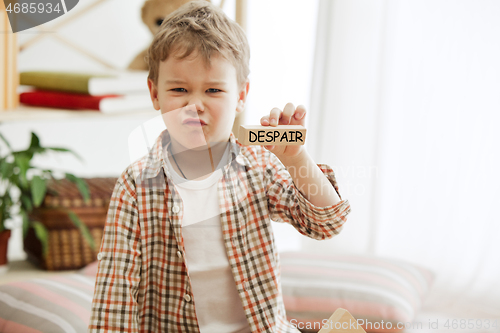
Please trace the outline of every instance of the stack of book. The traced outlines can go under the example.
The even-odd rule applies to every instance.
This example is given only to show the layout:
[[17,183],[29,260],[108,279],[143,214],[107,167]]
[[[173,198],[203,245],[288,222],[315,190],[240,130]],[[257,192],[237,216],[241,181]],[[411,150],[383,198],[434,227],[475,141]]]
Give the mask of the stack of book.
[[79,110],[91,110],[110,113],[154,109],[147,85],[147,71],[121,72],[110,74],[90,74],[71,72],[28,71],[20,73],[20,84],[29,90],[20,94],[20,102],[26,105],[33,106]]

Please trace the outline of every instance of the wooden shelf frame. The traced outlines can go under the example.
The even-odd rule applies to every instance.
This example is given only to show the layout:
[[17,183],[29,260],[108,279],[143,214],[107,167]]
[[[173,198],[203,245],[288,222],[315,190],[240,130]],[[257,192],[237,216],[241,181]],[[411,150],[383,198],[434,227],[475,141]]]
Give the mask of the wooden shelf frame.
[[112,113],[103,113],[98,111],[88,110],[76,110],[56,109],[37,107],[20,106],[13,110],[9,110],[0,112],[0,126],[2,123],[27,121],[54,120],[64,120],[88,118],[99,119],[103,119],[111,117],[124,116],[148,116],[152,118],[156,116],[160,115],[160,111],[156,111],[153,107],[146,109],[134,111],[128,111]]

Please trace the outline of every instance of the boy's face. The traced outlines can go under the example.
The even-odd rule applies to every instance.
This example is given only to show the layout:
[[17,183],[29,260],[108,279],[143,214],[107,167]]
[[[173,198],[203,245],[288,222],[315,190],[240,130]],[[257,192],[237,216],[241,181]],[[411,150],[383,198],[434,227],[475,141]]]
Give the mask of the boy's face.
[[161,110],[166,125],[171,137],[173,146],[178,149],[202,149],[208,142],[212,145],[216,143],[226,142],[229,138],[236,113],[243,111],[249,86],[248,81],[241,85],[237,83],[236,69],[232,64],[220,55],[211,56],[210,68],[196,52],[181,60],[172,55],[164,61],[160,62],[158,80],[158,84],[148,81],[151,97],[156,110]]

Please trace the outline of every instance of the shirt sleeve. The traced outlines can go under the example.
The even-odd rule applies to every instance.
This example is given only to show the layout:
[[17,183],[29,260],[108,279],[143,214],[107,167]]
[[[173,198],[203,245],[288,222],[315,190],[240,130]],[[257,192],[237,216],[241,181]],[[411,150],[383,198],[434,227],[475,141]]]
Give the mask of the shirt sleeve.
[[140,230],[138,220],[138,210],[133,179],[124,172],[115,185],[110,202],[98,259],[99,260],[88,332],[139,332],[138,304],[137,299],[140,281],[141,251]]
[[284,222],[289,223],[297,229],[300,233],[313,239],[322,240],[331,238],[342,230],[343,225],[346,221],[351,209],[348,200],[342,200],[335,177],[333,170],[329,166],[322,164],[318,164],[318,166],[334,188],[342,201],[334,205],[323,207],[316,206],[307,200],[304,196],[295,186],[289,173],[278,158],[273,154],[269,152],[269,157],[268,162],[265,167],[265,184],[268,201],[268,206],[271,220],[278,222]]

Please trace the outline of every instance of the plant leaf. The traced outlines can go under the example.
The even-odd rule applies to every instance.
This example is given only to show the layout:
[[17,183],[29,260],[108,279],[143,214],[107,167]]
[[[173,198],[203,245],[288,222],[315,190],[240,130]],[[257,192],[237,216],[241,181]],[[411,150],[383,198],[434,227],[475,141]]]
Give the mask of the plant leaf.
[[0,161],[0,177],[4,179],[8,179],[12,174],[13,173],[14,165],[11,163],[7,162],[6,158],[1,158]]
[[87,204],[90,199],[90,191],[86,182],[82,179],[74,175],[69,173],[65,173],[65,177],[70,181],[76,184],[82,196]]
[[84,162],[83,158],[79,155],[73,151],[67,148],[55,147],[43,147],[40,145],[40,141],[37,135],[33,132],[31,132],[31,142],[29,147],[27,151],[28,152],[32,154],[40,154],[44,153],[48,150],[50,150],[58,152],[68,152],[72,154],[82,162]]
[[23,210],[22,210],[19,212],[22,217],[23,223],[22,222],[23,235],[23,239],[25,239],[27,235],[30,225],[29,219],[28,218],[28,214]]
[[88,228],[84,222],[80,220],[80,218],[72,211],[67,210],[67,212],[74,225],[80,230],[80,232],[85,240],[94,252],[96,249],[96,245],[94,240]]
[[44,152],[45,148],[41,147],[39,138],[38,137],[34,132],[31,132],[31,141],[28,150],[34,153],[40,153]]
[[31,157],[24,152],[17,152],[13,154],[14,156],[14,163],[20,168],[19,179],[22,186],[22,187],[26,188],[28,187],[28,183],[26,175],[29,168]]
[[[46,184],[49,184],[48,181],[51,181],[56,184],[60,184],[60,182],[61,180],[54,177],[54,176],[51,172],[51,170],[43,169],[45,170],[41,170],[44,172],[44,175],[50,177],[50,180],[46,181]],[[59,194],[55,189],[51,188],[47,185],[47,190],[46,195],[50,193],[51,194],[57,196],[59,196]]]
[[23,205],[26,210],[26,211],[31,212],[33,208],[33,204],[30,196],[27,195],[23,193],[21,195],[21,200]]
[[43,256],[45,259],[48,253],[48,249],[49,233],[47,229],[41,222],[37,221],[36,221],[31,222],[31,223],[37,237],[40,241],[42,245]]
[[0,231],[1,231],[6,229],[5,225],[5,221],[9,220],[11,217],[11,210],[13,203],[9,192],[9,188],[7,188],[5,192],[0,198]]
[[75,152],[71,150],[66,148],[52,147],[48,147],[45,149],[59,152],[67,152],[72,154],[82,162],[84,162],[84,159],[79,155]]
[[6,138],[0,133],[0,138],[6,145],[9,149],[11,152],[12,150],[12,146],[11,148],[10,144]]
[[14,159],[14,164],[15,164],[22,170],[26,171],[29,167],[30,162],[31,158],[30,154],[25,151],[19,151],[21,152],[17,152],[13,153]]
[[34,175],[31,181],[31,192],[33,200],[33,203],[35,207],[39,207],[41,203],[42,203],[46,193],[47,188],[46,184],[46,180],[41,178],[40,176]]
[[32,148],[40,148],[40,141],[37,135],[33,132],[31,132],[31,142],[29,147]]

